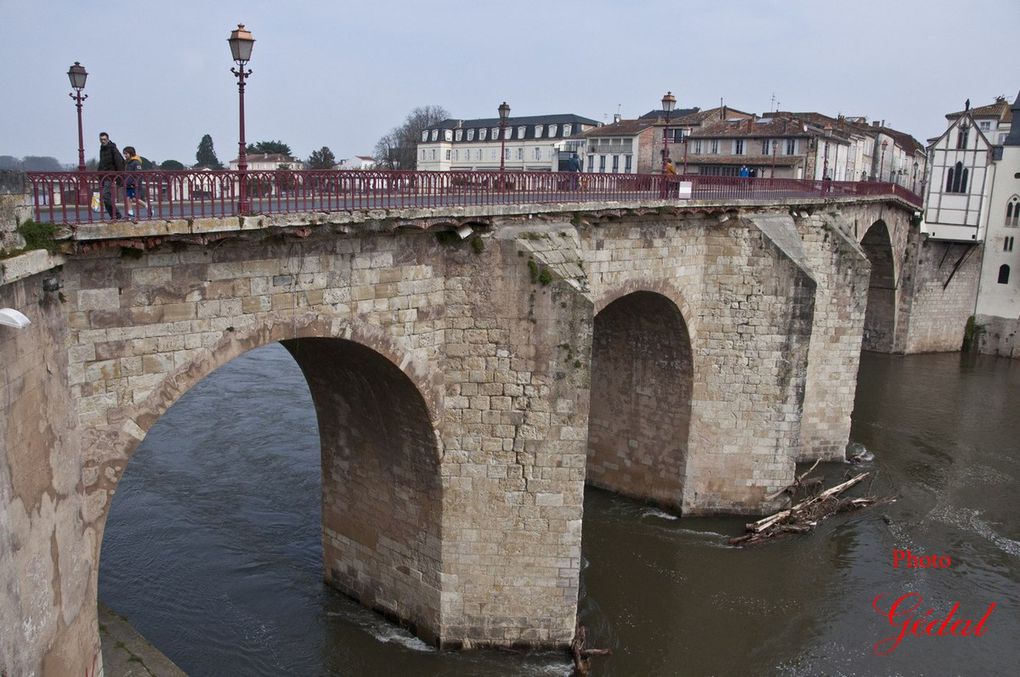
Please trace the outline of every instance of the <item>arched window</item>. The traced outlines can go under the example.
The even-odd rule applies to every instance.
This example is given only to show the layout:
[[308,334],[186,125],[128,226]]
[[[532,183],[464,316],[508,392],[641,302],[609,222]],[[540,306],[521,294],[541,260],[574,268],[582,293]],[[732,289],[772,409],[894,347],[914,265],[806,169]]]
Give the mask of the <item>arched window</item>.
[[951,193],[963,193],[967,192],[967,183],[969,170],[963,167],[963,162],[957,162],[954,167],[950,168],[947,173],[946,192]]
[[967,144],[969,128],[966,124],[962,124],[958,129],[957,145],[957,149],[967,149]]
[[1014,195],[1010,199],[1006,207],[1006,211],[1005,226],[1017,226],[1020,222],[1020,196]]
[[1000,266],[997,280],[999,284],[1008,284],[1009,278],[1010,268],[1006,263]]

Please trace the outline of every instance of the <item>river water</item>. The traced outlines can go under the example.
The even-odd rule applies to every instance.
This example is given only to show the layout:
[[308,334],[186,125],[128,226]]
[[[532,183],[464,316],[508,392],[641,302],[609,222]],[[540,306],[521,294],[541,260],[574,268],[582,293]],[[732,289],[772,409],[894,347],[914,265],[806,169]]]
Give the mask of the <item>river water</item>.
[[[1020,362],[960,355],[889,356],[865,353],[862,359],[851,437],[876,455],[864,465],[832,464],[819,467],[832,484],[849,472],[869,470],[875,479],[855,492],[898,496],[896,503],[831,518],[812,533],[746,549],[728,547],[726,539],[743,531],[741,518],[682,518],[595,489],[586,493],[580,617],[588,629],[589,645],[613,650],[613,656],[594,659],[594,675],[1016,675],[1020,654]],[[273,344],[236,359],[194,387],[153,427],[129,465],[114,500],[102,548],[99,596],[190,675],[567,675],[571,665],[560,653],[438,652],[321,583],[319,443],[313,407],[301,373],[284,348]],[[900,632],[871,606],[877,594],[882,612],[908,591],[923,596],[916,614],[943,617],[959,602],[954,618],[978,619],[995,603],[981,637],[907,636],[889,656],[874,656],[874,644]],[[952,557],[949,569],[893,568],[893,549]]]

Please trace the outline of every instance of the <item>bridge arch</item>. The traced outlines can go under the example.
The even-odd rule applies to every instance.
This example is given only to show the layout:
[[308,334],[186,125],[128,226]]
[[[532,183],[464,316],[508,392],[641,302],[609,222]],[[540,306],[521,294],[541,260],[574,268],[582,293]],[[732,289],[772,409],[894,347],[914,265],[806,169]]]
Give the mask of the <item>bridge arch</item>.
[[589,418],[589,439],[586,480],[589,484],[680,511],[682,505],[691,418],[694,365],[691,337],[683,310],[687,306],[681,296],[675,292],[631,288],[618,291],[599,302],[594,322],[591,369],[591,400]]
[[872,224],[861,239],[861,245],[871,265],[867,305],[864,324],[862,348],[869,351],[893,352],[895,343],[897,294],[897,260],[889,227],[884,220],[880,219]]
[[[437,641],[440,625],[440,595],[442,504],[441,443],[435,426],[435,399],[425,385],[425,375],[395,343],[370,327],[356,328],[344,323],[330,323],[311,316],[288,322],[267,323],[251,327],[248,331],[230,331],[213,347],[198,352],[192,361],[167,374],[116,436],[108,439],[116,448],[103,451],[111,457],[99,474],[104,480],[87,489],[97,495],[111,496],[144,435],[181,396],[212,372],[247,351],[276,342],[289,351],[306,379],[315,409],[320,440],[322,479],[322,541],[325,582],[366,605],[404,624],[428,641]],[[110,506],[109,499],[97,517],[96,563]]]

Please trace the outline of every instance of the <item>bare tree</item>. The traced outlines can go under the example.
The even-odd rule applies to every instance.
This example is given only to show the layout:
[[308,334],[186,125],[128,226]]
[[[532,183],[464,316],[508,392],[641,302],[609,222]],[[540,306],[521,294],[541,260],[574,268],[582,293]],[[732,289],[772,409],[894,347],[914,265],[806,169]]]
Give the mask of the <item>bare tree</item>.
[[374,150],[374,157],[378,166],[392,169],[413,170],[416,166],[416,150],[422,131],[450,117],[446,109],[441,106],[430,105],[413,109],[402,125],[393,129],[378,141]]

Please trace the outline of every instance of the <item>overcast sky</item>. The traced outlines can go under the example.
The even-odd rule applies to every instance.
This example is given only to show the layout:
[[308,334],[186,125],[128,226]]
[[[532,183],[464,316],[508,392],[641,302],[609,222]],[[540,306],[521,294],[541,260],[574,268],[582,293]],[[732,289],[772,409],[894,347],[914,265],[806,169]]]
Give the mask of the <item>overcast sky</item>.
[[99,131],[108,131],[118,146],[132,145],[153,161],[175,159],[191,165],[202,134],[211,133],[219,159],[225,162],[237,155],[237,88],[226,38],[239,21],[256,37],[246,98],[246,140],[282,139],[302,158],[325,144],[340,158],[372,153],[375,142],[418,105],[442,105],[456,118],[493,117],[504,99],[516,115],[574,113],[604,122],[617,112],[632,118],[656,107],[667,89],[677,96],[679,107],[727,105],[749,112],[768,112],[775,94],[781,109],[868,116],[925,141],[945,129],[944,113],[962,108],[965,99],[982,106],[1002,93],[1012,102],[1020,88],[1018,41],[1020,3],[1015,0],[858,0],[842,3],[813,0],[705,1],[668,0],[358,1],[168,1],[0,0],[0,70],[4,102],[0,109],[0,155],[50,155],[69,165],[77,163],[77,130],[66,70],[76,60],[89,70],[84,113],[86,159],[97,156]]

